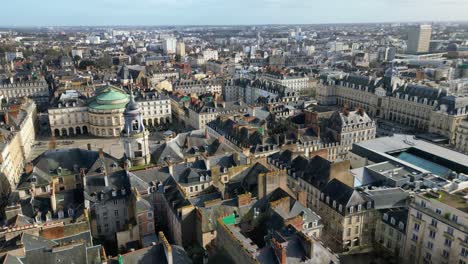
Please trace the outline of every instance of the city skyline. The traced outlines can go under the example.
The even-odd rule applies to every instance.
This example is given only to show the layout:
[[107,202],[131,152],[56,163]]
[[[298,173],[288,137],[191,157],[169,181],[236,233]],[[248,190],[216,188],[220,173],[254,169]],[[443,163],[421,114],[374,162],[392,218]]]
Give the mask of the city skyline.
[[424,22],[441,21],[466,21],[465,11],[468,10],[468,2],[461,0],[400,0],[396,1],[382,0],[375,1],[365,0],[350,4],[343,0],[334,0],[316,3],[312,2],[304,3],[299,0],[288,1],[284,0],[261,0],[251,1],[241,0],[236,2],[207,0],[196,1],[190,0],[137,0],[132,2],[120,0],[115,1],[103,0],[96,2],[85,0],[81,1],[79,5],[72,5],[63,1],[51,0],[44,0],[40,6],[32,5],[32,0],[23,0],[14,2],[3,3],[5,10],[21,10],[24,17],[29,19],[21,19],[17,12],[6,12],[0,19],[0,26],[24,27],[29,26],[105,26],[126,25],[130,26],[169,25],[234,25],[267,24],[317,24],[340,23]]

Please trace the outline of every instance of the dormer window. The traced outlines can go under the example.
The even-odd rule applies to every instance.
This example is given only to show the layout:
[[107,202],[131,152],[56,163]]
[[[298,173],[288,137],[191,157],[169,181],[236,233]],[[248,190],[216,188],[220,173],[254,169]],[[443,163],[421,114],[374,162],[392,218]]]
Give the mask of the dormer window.
[[395,225],[396,221],[395,218],[392,217],[390,221],[392,225]]
[[362,205],[358,205],[358,209],[357,209],[359,213],[362,209]]
[[333,208],[336,208],[336,201],[333,201]]
[[387,221],[388,219],[388,215],[389,214],[385,213],[383,215],[383,220]]
[[352,206],[350,207],[349,208],[349,213],[353,213],[354,211],[354,207]]
[[402,230],[404,229],[404,223],[400,221],[399,224],[399,229]]

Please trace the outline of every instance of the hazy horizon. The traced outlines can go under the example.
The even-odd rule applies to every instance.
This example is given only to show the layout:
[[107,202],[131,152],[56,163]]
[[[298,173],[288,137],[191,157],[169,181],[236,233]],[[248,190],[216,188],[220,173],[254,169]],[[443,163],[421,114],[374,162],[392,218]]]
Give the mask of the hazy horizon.
[[75,26],[159,26],[198,25],[255,25],[278,24],[341,24],[364,23],[394,23],[417,22],[467,22],[468,0],[361,0],[357,1],[335,0],[322,1],[284,0],[239,0],[235,1],[219,0],[108,0],[83,0],[73,3],[69,1],[51,0],[43,0],[39,6],[35,0],[18,0],[1,3],[5,11],[0,18],[0,26],[5,27]]

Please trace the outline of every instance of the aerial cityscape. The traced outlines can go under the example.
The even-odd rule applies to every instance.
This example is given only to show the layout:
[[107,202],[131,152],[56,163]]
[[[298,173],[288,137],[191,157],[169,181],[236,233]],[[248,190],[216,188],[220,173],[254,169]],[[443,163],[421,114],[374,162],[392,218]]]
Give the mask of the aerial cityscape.
[[83,1],[72,7],[67,1],[44,0],[39,7],[35,1],[0,2],[3,11],[0,20],[0,264],[98,263],[225,264],[336,264],[343,263],[382,264],[468,264],[468,1],[461,0],[341,1],[258,0],[233,2],[208,0]]

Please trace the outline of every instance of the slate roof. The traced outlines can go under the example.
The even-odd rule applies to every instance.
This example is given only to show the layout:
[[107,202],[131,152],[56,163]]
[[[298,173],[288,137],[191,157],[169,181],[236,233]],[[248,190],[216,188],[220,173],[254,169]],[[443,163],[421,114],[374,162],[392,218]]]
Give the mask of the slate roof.
[[0,251],[13,250],[16,248],[23,247],[25,251],[25,256],[23,257],[15,258],[9,255],[5,260],[9,261],[5,263],[37,263],[41,264],[52,263],[75,263],[80,264],[97,263],[101,262],[100,253],[101,246],[92,246],[92,240],[90,231],[88,231],[65,237],[58,239],[52,240],[39,236],[32,235],[27,233],[23,233],[5,242],[0,249]]
[[231,153],[235,150],[223,143],[220,143],[216,138],[209,136],[211,137],[205,138],[204,131],[198,130],[189,132],[178,134],[175,138],[163,144],[157,146],[155,150],[152,154],[152,158],[156,164],[165,164],[168,158],[173,163],[178,163],[183,161],[185,157],[197,155],[204,153],[210,156]]
[[331,162],[319,156],[315,156],[311,159],[307,159],[303,156],[299,156],[290,163],[291,168],[294,168],[294,172],[296,173],[296,177],[302,178],[303,180],[320,189],[321,189],[329,182],[330,178],[330,172]]
[[230,180],[226,185],[225,189],[226,193],[228,193],[233,196],[237,196],[239,194],[250,192],[256,198],[258,190],[257,188],[258,184],[258,175],[262,173],[266,173],[270,170],[260,163],[257,162],[239,173],[233,176]]
[[[160,242],[159,244],[124,254],[122,256],[123,263],[144,264],[154,264],[152,263],[164,264],[168,263],[164,249],[163,245]],[[171,245],[172,249],[173,259],[172,263],[183,264],[191,264],[192,262],[187,255],[185,251],[182,247],[175,245]],[[118,257],[108,260],[108,264],[119,264]]]
[[366,206],[366,203],[371,200],[357,191],[338,180],[333,178],[322,190],[322,194],[323,192],[326,202],[326,197],[329,197],[329,201],[328,206],[332,208],[333,201],[336,201],[337,205],[336,210],[338,211],[339,207],[338,205],[342,205],[344,207],[342,212],[342,214],[346,214],[349,210],[344,210],[344,208],[353,207],[359,205]]
[[367,190],[365,192],[370,199],[372,199],[375,209],[384,209],[401,207],[405,207],[408,199],[409,199],[409,193],[400,188],[383,188],[381,189]]

